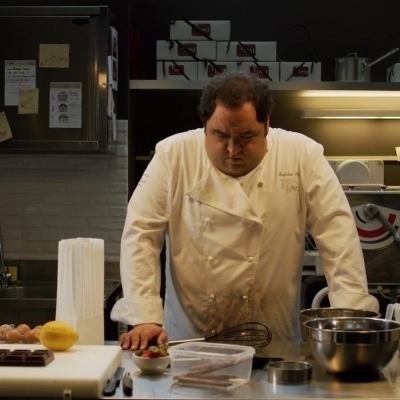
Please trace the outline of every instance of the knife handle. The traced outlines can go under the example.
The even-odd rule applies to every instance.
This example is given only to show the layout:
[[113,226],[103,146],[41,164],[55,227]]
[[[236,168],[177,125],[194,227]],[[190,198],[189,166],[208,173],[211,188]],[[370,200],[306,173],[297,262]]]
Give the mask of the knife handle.
[[119,380],[117,379],[111,378],[113,379],[108,380],[107,384],[103,390],[104,397],[105,396],[112,396],[115,394],[117,386],[119,385]]
[[123,392],[127,395],[131,395],[133,391],[133,381],[130,375],[130,373],[126,373],[122,381]]

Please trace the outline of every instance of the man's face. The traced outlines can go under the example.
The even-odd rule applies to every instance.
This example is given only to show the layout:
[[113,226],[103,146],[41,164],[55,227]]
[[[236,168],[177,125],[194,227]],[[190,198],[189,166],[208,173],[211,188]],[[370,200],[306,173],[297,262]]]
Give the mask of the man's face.
[[256,111],[254,105],[250,103],[245,103],[241,108],[226,108],[222,103],[217,103],[215,111],[207,122],[205,129],[205,149],[210,160],[218,169],[227,174],[233,176],[241,176],[246,174],[257,166],[262,160],[267,150],[267,144],[266,137],[269,127],[269,121],[262,123],[258,122],[256,116]]

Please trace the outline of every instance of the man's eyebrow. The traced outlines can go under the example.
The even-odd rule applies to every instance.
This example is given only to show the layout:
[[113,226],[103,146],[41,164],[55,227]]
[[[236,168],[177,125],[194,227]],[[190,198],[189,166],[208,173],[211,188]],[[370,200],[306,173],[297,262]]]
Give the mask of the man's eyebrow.
[[238,136],[241,137],[239,136],[255,135],[257,134],[257,131],[253,130],[246,130],[244,131],[239,133]]
[[213,128],[212,131],[215,133],[217,133],[226,135],[229,134],[217,128]]
[[[257,133],[257,131],[253,130],[246,130],[244,131],[239,133],[236,137],[241,137],[251,135],[256,135]],[[225,136],[230,136],[232,135],[228,132],[223,131],[217,128],[214,128],[210,131],[212,131],[212,133]]]

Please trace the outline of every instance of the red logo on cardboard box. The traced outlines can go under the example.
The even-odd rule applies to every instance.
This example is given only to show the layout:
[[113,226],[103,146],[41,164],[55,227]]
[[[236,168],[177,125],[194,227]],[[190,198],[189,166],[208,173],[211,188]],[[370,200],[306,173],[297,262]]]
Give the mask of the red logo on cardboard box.
[[293,76],[296,77],[308,77],[309,75],[309,68],[304,66],[300,67],[293,67]]
[[168,74],[171,75],[183,75],[184,73],[184,66],[182,65],[170,65],[168,69]]
[[213,77],[220,74],[225,70],[227,69],[227,66],[225,65],[218,64],[216,68],[214,65],[208,65],[207,70],[207,76],[209,77]]
[[195,27],[197,28],[192,27],[192,36],[210,36],[211,34],[211,25],[209,24],[195,24]]
[[253,65],[255,66],[250,66],[250,72],[253,73],[257,75],[261,78],[267,78],[269,75],[269,67],[267,66],[259,66]]
[[182,56],[195,55],[197,54],[197,44],[195,43],[186,43],[182,45],[180,44],[178,44],[178,56]]
[[239,57],[245,57],[252,56],[256,56],[256,45],[252,44],[244,44],[243,46],[239,44],[238,44],[236,48],[236,55]]

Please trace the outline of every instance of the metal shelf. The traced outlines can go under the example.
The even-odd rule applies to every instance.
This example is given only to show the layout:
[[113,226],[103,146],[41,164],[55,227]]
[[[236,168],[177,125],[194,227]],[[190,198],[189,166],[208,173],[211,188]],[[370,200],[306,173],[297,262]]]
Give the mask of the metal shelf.
[[[377,99],[379,106],[376,107],[388,107],[388,101],[391,108],[398,109],[400,98],[400,82],[360,82],[310,81],[306,82],[292,81],[270,81],[269,85],[274,94],[274,99],[289,99],[292,108],[295,103],[296,111],[303,103],[315,105],[317,103],[317,108],[321,105],[321,108],[332,108],[332,104],[337,105],[335,97],[340,98],[340,104],[345,104],[348,108],[348,103],[360,100],[359,104],[364,103],[369,105]],[[167,91],[173,91],[173,96],[184,96],[197,95],[201,92],[207,81],[139,80],[130,80],[129,84],[129,88],[134,91],[142,91],[142,93],[151,91],[160,96],[168,95]],[[398,162],[397,155],[364,155],[360,156],[327,156],[327,158],[341,158],[346,159],[369,158],[374,158],[382,160],[386,162]],[[136,155],[136,161],[147,161],[151,158],[147,155]],[[328,106],[322,106],[324,104],[328,104]],[[320,102],[318,98],[322,98]]]
[[[292,92],[301,91],[319,91],[355,91],[400,91],[400,82],[347,82],[325,81],[318,82],[314,81],[302,82],[295,81],[291,82],[279,82],[273,81],[268,83],[272,91],[288,91]],[[129,84],[129,88],[133,90],[202,90],[207,81],[190,81],[156,80],[130,80]]]
[[[398,156],[379,156],[375,155],[369,156],[371,155],[365,156],[346,156],[341,155],[337,156],[326,156],[324,157],[328,160],[333,159],[349,159],[353,160],[369,158],[367,159],[373,159],[385,161],[399,161],[397,157]],[[135,157],[136,161],[150,161],[150,156],[146,155],[138,155]]]

